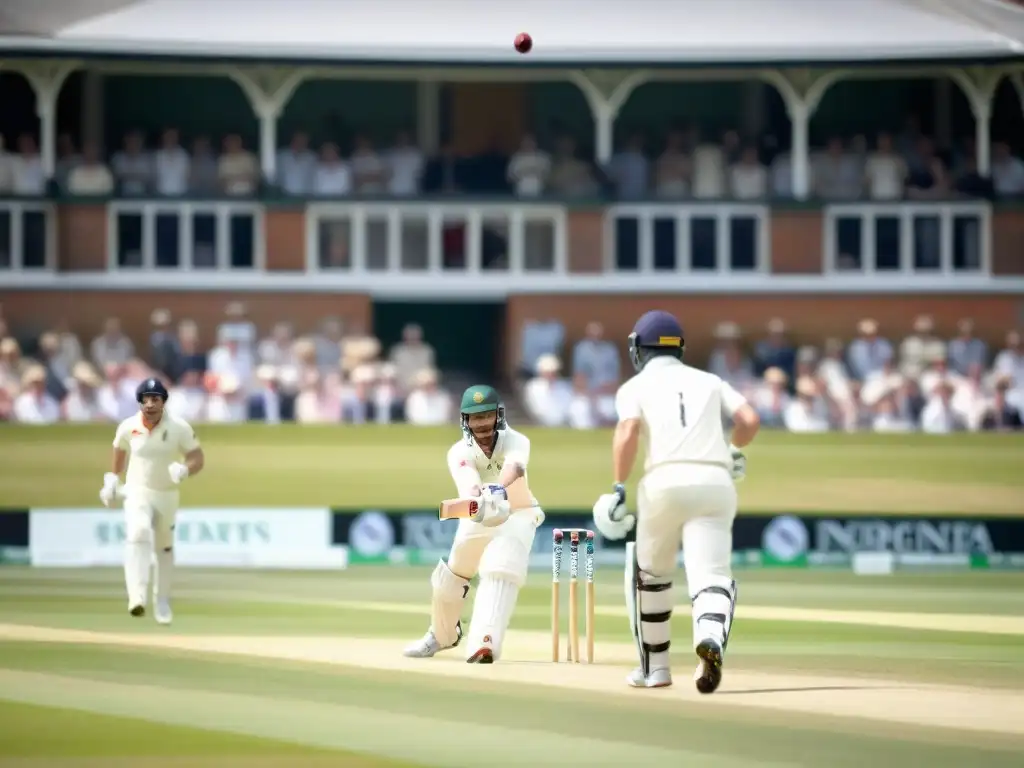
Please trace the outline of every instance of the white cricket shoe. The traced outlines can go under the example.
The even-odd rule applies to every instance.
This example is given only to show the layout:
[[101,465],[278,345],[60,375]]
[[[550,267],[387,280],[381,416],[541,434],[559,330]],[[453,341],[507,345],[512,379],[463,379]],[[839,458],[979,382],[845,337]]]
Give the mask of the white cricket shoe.
[[722,677],[722,667],[723,655],[721,646],[715,639],[707,638],[699,642],[695,650],[699,660],[694,676],[695,685],[698,691],[703,694],[713,693],[719,687]]
[[626,678],[628,684],[633,687],[640,688],[657,688],[668,687],[672,685],[672,677],[669,668],[660,668],[651,670],[650,674],[645,677],[642,667],[637,667]]
[[154,614],[157,623],[163,625],[170,625],[173,619],[173,613],[168,599],[159,599],[156,603]]
[[457,635],[456,642],[449,646],[442,647],[435,636],[432,630],[428,630],[426,634],[419,640],[406,647],[403,652],[404,656],[412,658],[429,658],[444,650],[457,646],[462,638],[462,632],[461,621],[456,625]]

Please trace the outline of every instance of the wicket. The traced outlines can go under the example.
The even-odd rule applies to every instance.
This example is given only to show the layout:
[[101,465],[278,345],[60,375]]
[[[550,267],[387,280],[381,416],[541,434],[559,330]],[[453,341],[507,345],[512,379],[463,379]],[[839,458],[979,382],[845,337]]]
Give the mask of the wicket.
[[551,616],[552,620],[552,662],[560,661],[560,582],[564,535],[569,534],[570,559],[568,640],[566,653],[567,661],[580,663],[578,616],[579,547],[581,534],[585,535],[585,611],[586,653],[588,665],[594,662],[594,619],[595,603],[594,580],[594,532],[587,529],[555,529],[553,533],[552,588]]

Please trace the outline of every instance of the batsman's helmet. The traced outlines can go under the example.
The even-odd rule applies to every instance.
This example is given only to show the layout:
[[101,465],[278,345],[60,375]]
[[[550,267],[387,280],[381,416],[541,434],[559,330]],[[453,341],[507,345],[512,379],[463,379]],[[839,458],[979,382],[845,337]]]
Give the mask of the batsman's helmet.
[[636,323],[632,332],[628,338],[630,360],[637,371],[641,370],[648,360],[655,355],[668,355],[681,359],[685,344],[683,329],[678,320],[670,313],[660,310],[653,310],[644,314]]
[[497,431],[506,429],[505,408],[496,389],[487,385],[475,385],[466,389],[462,397],[460,409],[460,419],[462,431],[468,440],[474,439],[469,428],[469,415],[494,411],[497,413],[495,429]]
[[160,380],[155,378],[148,378],[139,385],[136,390],[136,398],[137,402],[142,403],[143,399],[146,395],[154,395],[159,396],[165,403],[169,396],[168,390]]

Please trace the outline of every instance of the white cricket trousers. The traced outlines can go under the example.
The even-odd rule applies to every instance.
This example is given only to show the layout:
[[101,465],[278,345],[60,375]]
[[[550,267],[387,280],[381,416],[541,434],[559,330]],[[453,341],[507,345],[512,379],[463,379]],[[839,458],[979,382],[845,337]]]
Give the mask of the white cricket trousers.
[[125,492],[124,508],[126,527],[126,540],[131,543],[143,541],[150,538],[150,530],[153,544],[157,552],[172,549],[174,541],[174,531],[181,494],[176,490],[168,491],[128,488]]
[[710,583],[717,583],[722,579],[731,579],[732,526],[737,510],[737,494],[731,474],[723,465],[677,463],[664,465],[653,469],[642,478],[638,490],[638,516],[636,534],[637,562],[641,570],[658,580],[672,581],[681,544],[690,595],[694,595]]

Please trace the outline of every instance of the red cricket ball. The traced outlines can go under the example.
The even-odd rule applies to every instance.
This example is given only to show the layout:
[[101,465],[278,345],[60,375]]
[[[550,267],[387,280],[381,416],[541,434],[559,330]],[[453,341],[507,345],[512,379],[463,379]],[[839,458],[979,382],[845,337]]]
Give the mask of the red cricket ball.
[[531,51],[533,44],[532,37],[527,33],[519,33],[516,37],[514,43],[515,49],[521,54],[525,54]]

